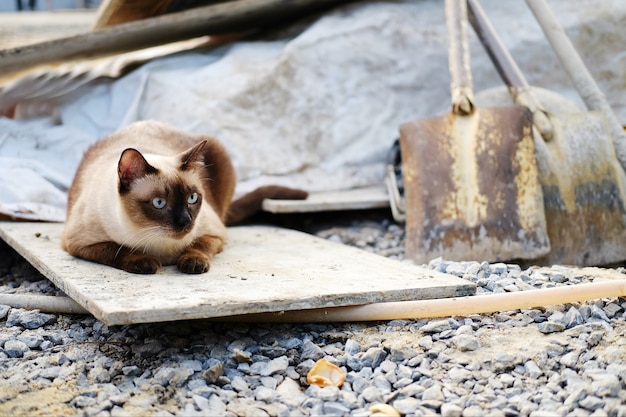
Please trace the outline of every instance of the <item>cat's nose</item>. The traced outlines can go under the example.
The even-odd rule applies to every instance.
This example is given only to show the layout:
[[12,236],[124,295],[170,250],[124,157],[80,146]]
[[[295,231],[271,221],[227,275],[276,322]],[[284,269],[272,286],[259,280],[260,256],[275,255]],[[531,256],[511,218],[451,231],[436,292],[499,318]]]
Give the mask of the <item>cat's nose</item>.
[[176,215],[174,219],[174,223],[176,227],[177,228],[181,230],[187,228],[192,222],[192,220],[190,214],[186,211],[182,211]]

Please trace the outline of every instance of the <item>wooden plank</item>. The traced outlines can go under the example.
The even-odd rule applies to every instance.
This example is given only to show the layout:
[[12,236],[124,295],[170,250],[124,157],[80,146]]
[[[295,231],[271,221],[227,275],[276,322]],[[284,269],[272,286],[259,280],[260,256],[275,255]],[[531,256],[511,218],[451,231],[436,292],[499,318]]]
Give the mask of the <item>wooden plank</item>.
[[27,12],[5,13],[0,13],[0,49],[7,49],[21,46],[75,35],[89,31],[95,17],[95,11],[90,11],[81,10],[79,11],[65,11],[26,13]]
[[98,29],[114,25],[147,18],[191,8],[228,1],[230,0],[129,0],[103,0],[98,9],[98,15],[93,29]]
[[234,0],[224,3],[216,4],[117,25],[91,32],[6,50],[0,50],[0,73],[13,72],[44,64],[64,62],[73,59],[100,57],[164,44],[207,35],[230,34],[241,31],[245,32],[278,24],[283,24],[287,21],[331,6],[355,0]]
[[347,190],[343,190],[311,193],[307,199],[303,200],[283,200],[267,199],[263,201],[262,207],[264,211],[275,213],[294,213],[349,210],[355,210],[385,208],[389,207],[389,198],[386,189],[383,184],[379,186],[365,187]]
[[0,236],[58,287],[104,323],[111,325],[231,316],[233,315],[365,304],[379,302],[465,296],[475,293],[475,284],[457,277],[440,273],[291,230],[259,226],[234,227],[229,229],[229,242],[225,251],[216,257],[210,271],[201,275],[189,275],[178,272],[174,267],[167,267],[154,275],[137,275],[74,258],[59,248],[63,223],[0,222]]
[[148,17],[159,16],[166,13],[172,3],[172,0],[104,0],[98,8],[98,16],[94,25],[94,29],[101,29],[108,26],[118,25],[121,23],[131,22],[135,20],[140,20]]

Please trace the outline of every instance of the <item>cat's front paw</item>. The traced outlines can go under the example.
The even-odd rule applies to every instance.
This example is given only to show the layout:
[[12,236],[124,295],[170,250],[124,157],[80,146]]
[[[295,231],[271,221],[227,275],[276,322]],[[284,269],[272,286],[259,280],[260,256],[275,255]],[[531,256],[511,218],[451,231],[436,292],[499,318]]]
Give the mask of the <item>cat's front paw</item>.
[[156,257],[144,255],[140,256],[136,255],[125,260],[121,265],[121,269],[122,269],[128,272],[142,274],[154,274],[161,267],[161,263]]
[[207,272],[210,268],[210,258],[205,255],[195,253],[193,254],[184,254],[180,256],[177,262],[177,266],[180,271],[185,273],[192,274],[198,274]]

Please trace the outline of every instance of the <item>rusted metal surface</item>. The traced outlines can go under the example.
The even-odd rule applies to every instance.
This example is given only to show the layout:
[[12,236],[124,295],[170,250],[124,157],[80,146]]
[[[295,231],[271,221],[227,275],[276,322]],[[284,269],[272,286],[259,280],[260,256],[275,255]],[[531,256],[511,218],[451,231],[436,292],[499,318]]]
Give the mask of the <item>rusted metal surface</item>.
[[[547,112],[544,100],[539,100],[535,93],[540,91],[531,88],[513,58],[506,49],[482,8],[478,0],[468,0],[470,20],[478,36],[495,65],[511,96],[516,103],[527,106],[533,115],[539,176],[543,191],[545,210],[551,249],[551,253],[533,262],[543,264],[599,265],[626,260],[626,194],[625,190],[626,178],[614,147],[615,138],[606,116],[611,110],[608,106],[586,112],[568,109],[559,109],[553,106]],[[584,64],[575,59],[576,52],[570,44],[565,59],[574,61],[569,64],[571,73],[585,73]],[[589,74],[589,79],[577,88],[583,97],[590,91],[602,95]],[[592,104],[587,102],[588,108],[593,109]],[[566,37],[560,41],[569,43]]]
[[432,119],[412,121],[402,125],[400,130],[405,186],[406,210],[406,255],[420,264],[439,256],[452,260],[477,259],[492,261],[519,258],[531,259],[548,254],[550,248],[543,209],[543,196],[539,182],[532,131],[531,113],[521,105],[495,108],[476,108],[471,116],[459,116],[452,113]]
[[555,134],[551,142],[537,141],[537,158],[544,197],[545,211],[551,248],[549,255],[536,260],[538,264],[606,265],[626,259],[626,176],[617,158],[602,112],[593,112],[562,114],[550,117]]
[[536,258],[550,252],[532,134],[532,116],[527,108],[520,106],[509,106],[498,108],[478,108],[473,102],[467,33],[467,10],[465,0],[446,0],[446,13],[449,36],[449,61],[451,81],[452,113],[429,119],[411,121],[401,126],[400,137],[405,195],[406,227],[406,256],[421,264],[439,256],[452,260],[476,259],[494,261],[518,258]]

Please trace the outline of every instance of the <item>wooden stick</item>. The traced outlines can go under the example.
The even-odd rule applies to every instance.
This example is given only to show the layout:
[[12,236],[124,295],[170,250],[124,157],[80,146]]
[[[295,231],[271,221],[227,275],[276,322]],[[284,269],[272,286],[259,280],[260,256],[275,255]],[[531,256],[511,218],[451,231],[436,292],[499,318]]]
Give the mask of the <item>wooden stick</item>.
[[51,313],[85,314],[89,314],[89,312],[69,297],[57,296],[51,296],[32,294],[0,294],[0,305],[7,305],[14,308],[37,309],[42,312]]
[[614,280],[533,290],[456,298],[379,303],[366,305],[277,312],[279,313],[263,313],[220,318],[220,321],[264,322],[349,322],[446,317],[488,313],[569,303],[609,297],[626,297],[626,279]]
[[253,30],[282,23],[296,17],[353,0],[236,0],[223,3],[195,8],[184,11],[122,24],[87,33],[0,51],[0,72],[5,73],[21,70],[38,65],[59,62],[65,62],[70,59],[99,57],[207,35],[214,35]]
[[[313,322],[342,322],[379,321],[399,319],[415,319],[458,316],[473,314],[482,314],[528,308],[539,307],[604,298],[626,296],[626,279],[613,280],[525,291],[455,298],[379,303],[357,306],[338,307],[240,315],[217,318],[218,321],[239,322],[290,322],[294,323]],[[63,297],[23,294],[0,294],[0,304],[17,308],[38,309],[43,312],[78,314],[90,314],[84,308],[68,297]]]

